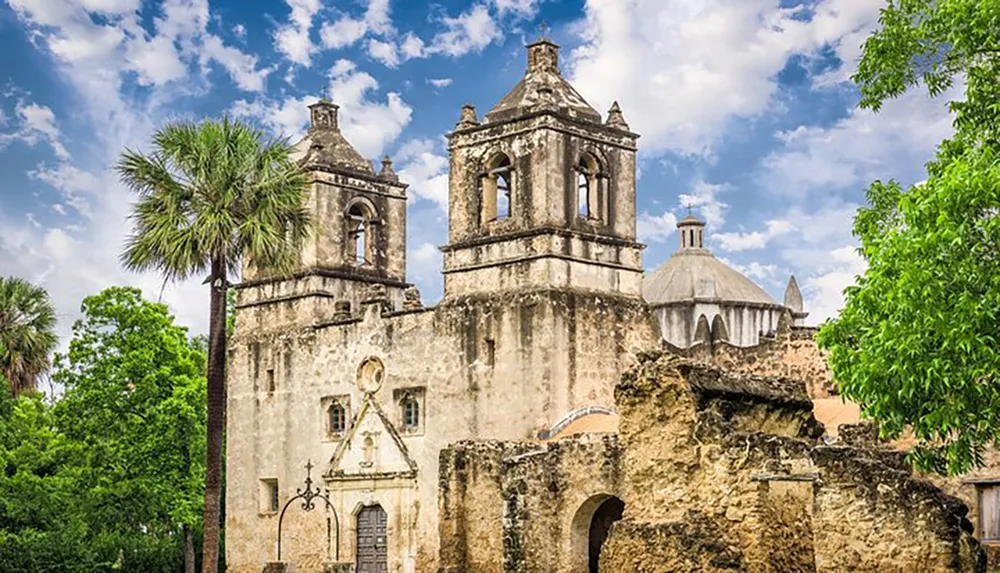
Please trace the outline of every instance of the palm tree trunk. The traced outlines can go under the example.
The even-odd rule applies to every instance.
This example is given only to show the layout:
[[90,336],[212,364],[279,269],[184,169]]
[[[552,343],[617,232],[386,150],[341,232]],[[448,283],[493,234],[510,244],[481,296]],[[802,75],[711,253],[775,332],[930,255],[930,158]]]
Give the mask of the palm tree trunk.
[[194,533],[190,526],[183,526],[184,548],[184,569],[185,573],[195,573],[196,569],[196,559],[194,541]]
[[225,423],[226,347],[226,298],[227,288],[226,265],[223,257],[214,257],[212,263],[207,384],[207,417],[206,474],[204,510],[203,573],[216,573],[220,546],[220,505],[221,501],[223,432]]

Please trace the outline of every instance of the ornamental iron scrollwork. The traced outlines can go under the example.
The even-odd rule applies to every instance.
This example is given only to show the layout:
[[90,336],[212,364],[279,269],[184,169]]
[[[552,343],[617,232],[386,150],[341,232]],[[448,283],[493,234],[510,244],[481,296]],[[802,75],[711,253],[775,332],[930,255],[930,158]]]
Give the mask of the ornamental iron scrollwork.
[[311,474],[313,466],[310,459],[306,463],[307,475],[305,482],[305,488],[296,488],[296,495],[287,501],[282,510],[279,517],[277,537],[277,561],[281,562],[283,521],[286,511],[295,500],[302,500],[301,507],[303,511],[310,512],[315,509],[315,498],[322,499],[332,514],[334,523],[332,528],[336,536],[332,536],[330,518],[327,519],[327,555],[330,555],[331,538],[335,538],[335,559],[339,561],[340,537],[339,519],[333,505],[326,494],[317,486],[313,489]]

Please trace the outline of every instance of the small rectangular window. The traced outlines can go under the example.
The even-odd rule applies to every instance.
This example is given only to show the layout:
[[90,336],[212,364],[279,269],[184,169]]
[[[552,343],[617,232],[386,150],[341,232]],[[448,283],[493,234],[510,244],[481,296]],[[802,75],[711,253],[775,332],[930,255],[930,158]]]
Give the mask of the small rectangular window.
[[273,368],[267,369],[266,378],[266,392],[274,392],[276,387],[275,380],[275,372]]
[[260,491],[260,513],[277,513],[279,510],[279,495],[278,480],[275,478],[267,478],[259,480],[261,484]]
[[979,520],[979,536],[981,541],[990,541],[995,542],[1000,541],[1000,483],[996,484],[987,484],[977,485],[978,492]]
[[486,339],[486,363],[491,367],[495,365],[495,341],[491,339]]

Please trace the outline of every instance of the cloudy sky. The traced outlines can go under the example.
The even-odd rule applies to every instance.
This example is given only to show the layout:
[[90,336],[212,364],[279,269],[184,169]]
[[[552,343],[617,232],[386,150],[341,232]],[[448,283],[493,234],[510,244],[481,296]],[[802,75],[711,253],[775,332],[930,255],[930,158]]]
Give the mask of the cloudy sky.
[[842,290],[861,268],[850,232],[852,217],[870,180],[895,178],[907,184],[923,179],[923,165],[950,130],[944,99],[930,100],[918,91],[888,105],[877,115],[856,109],[857,93],[850,81],[862,43],[877,21],[880,0],[479,0],[447,0],[430,4],[408,0],[8,0],[0,6],[0,53],[5,54],[0,86],[0,274],[23,276],[51,290],[66,333],[83,297],[114,284],[134,284],[171,305],[181,322],[204,332],[208,292],[197,283],[164,286],[158,277],[128,274],[118,264],[131,198],[108,169],[124,147],[144,147],[154,128],[173,118],[197,119],[229,113],[253,119],[276,134],[299,137],[308,119],[306,105],[325,95],[341,105],[341,122],[349,140],[368,158],[391,154],[404,181],[410,182],[408,272],[429,304],[441,298],[440,252],[446,237],[447,153],[442,135],[452,129],[465,102],[484,113],[516,83],[524,71],[524,45],[537,37],[544,22],[561,47],[562,71],[593,106],[603,113],[617,99],[633,130],[641,133],[638,189],[640,240],[649,244],[644,263],[651,270],[675,250],[675,220],[689,203],[709,222],[708,244],[715,254],[748,274],[779,300],[790,273],[798,277],[813,324],[838,311]]

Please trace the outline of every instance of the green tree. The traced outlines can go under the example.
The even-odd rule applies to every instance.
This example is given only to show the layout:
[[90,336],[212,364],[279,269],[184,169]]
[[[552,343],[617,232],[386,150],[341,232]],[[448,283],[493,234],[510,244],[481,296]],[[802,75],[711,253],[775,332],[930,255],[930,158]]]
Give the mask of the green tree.
[[113,558],[113,552],[101,551],[88,543],[89,530],[77,505],[73,478],[64,469],[75,464],[77,451],[56,430],[51,410],[39,394],[28,393],[14,399],[6,386],[8,382],[0,374],[0,469],[0,573],[80,573],[109,570],[105,567]]
[[85,492],[80,501],[94,535],[114,539],[126,571],[176,571],[176,554],[160,555],[184,546],[188,572],[194,570],[193,538],[200,525],[203,500],[206,410],[205,355],[190,342],[185,328],[175,325],[165,306],[144,300],[138,289],[114,287],[82,301],[83,318],[75,323],[68,356],[58,358],[55,379],[67,389],[55,408],[59,428],[70,442],[81,445],[81,459],[74,476]]
[[139,196],[132,217],[136,227],[121,258],[128,268],[139,271],[156,270],[172,280],[207,274],[210,287],[206,475],[204,505],[204,573],[215,573],[218,563],[225,395],[226,325],[226,297],[230,276],[236,274],[243,258],[253,267],[267,272],[288,273],[294,268],[311,222],[304,204],[307,176],[290,157],[290,148],[285,141],[267,141],[259,131],[228,119],[198,123],[173,123],[155,133],[149,155],[126,149],[116,166],[121,180]]
[[895,181],[873,183],[867,191],[868,206],[859,210],[853,226],[868,268],[854,286],[847,288],[845,306],[839,317],[822,326],[817,342],[830,351],[830,365],[842,394],[860,405],[864,414],[879,424],[884,437],[896,438],[909,426],[920,441],[911,456],[922,468],[958,474],[983,463],[982,448],[996,444],[1000,427],[1000,144],[1000,0],[903,0],[890,2],[882,12],[881,26],[866,43],[855,79],[862,92],[861,106],[877,110],[885,102],[924,82],[933,96],[941,93],[961,77],[965,82],[965,99],[949,103],[955,115],[956,134],[939,146],[936,158],[927,167],[927,181],[905,190]]
[[0,278],[0,372],[10,383],[14,395],[35,389],[38,377],[47,372],[50,366],[50,356],[58,340],[54,334],[55,312],[46,291],[16,277]]

